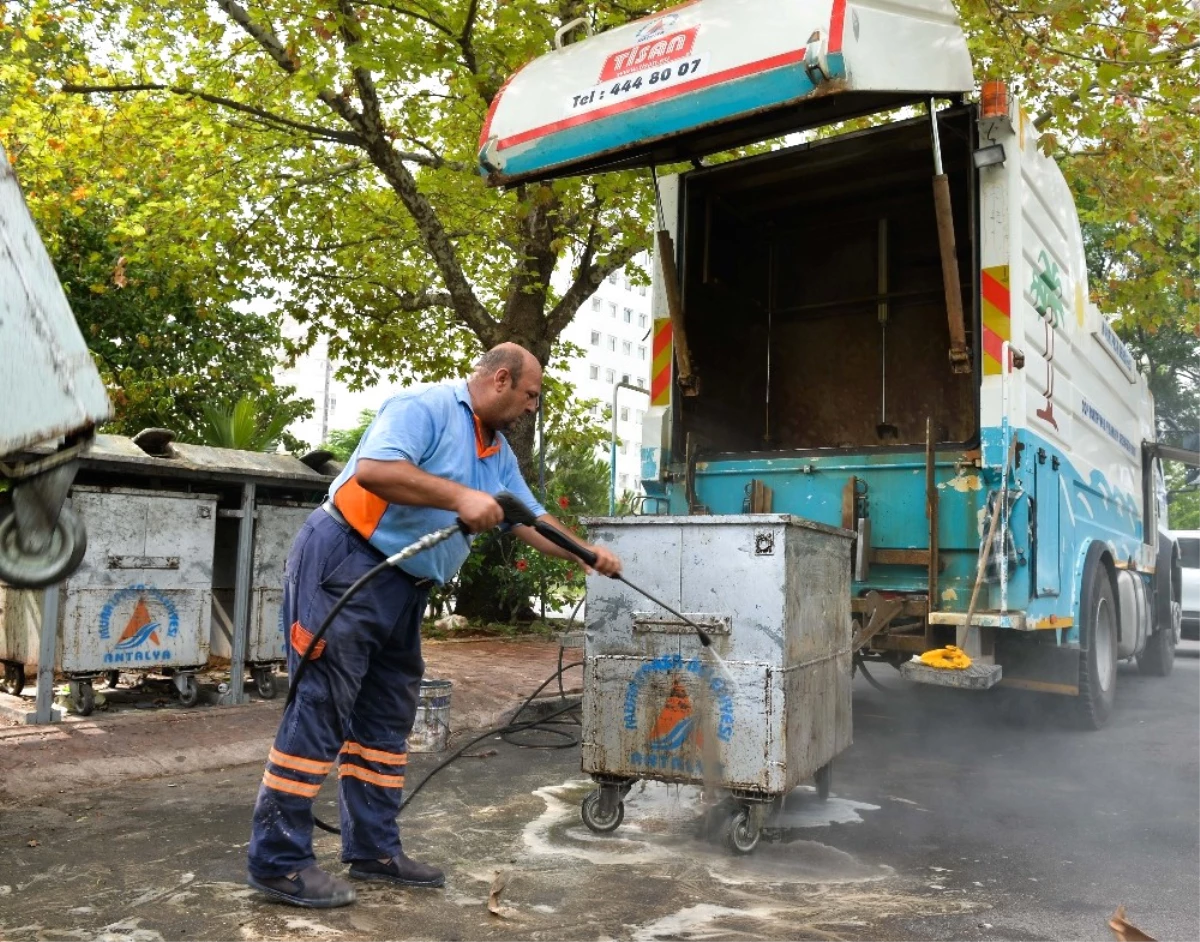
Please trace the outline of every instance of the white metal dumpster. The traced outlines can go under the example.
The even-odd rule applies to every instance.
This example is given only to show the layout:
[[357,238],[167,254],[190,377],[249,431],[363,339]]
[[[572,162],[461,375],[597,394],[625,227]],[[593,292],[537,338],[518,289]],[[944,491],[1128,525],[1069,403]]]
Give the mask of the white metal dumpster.
[[[199,692],[193,672],[208,663],[213,547],[217,498],[207,494],[77,486],[72,489],[72,504],[92,535],[80,568],[62,585],[55,669],[69,676],[75,708],[86,715],[93,708],[92,678],[116,672],[170,673],[184,705],[195,705]],[[29,671],[37,668],[43,591],[0,587],[5,596],[0,633],[0,659]]]
[[[273,668],[286,662],[286,626],[283,619],[282,592],[284,568],[292,543],[316,505],[291,501],[259,501],[256,506],[251,575],[251,598],[245,662],[249,668],[259,694],[269,700],[277,693]],[[231,659],[233,630],[232,618],[236,561],[237,526],[223,526],[237,521],[219,521],[216,556],[214,560],[214,586],[211,652],[214,657]]]
[[729,516],[635,517],[590,521],[592,540],[616,551],[633,581],[704,628],[720,661],[704,649],[694,630],[621,582],[595,575],[588,578],[582,765],[602,786],[584,800],[583,821],[598,833],[616,829],[623,817],[622,798],[636,779],[708,785],[729,791],[733,799],[722,835],[733,850],[746,853],[758,843],[767,805],[814,776],[823,797],[828,794],[831,761],[852,742],[851,689],[850,532],[785,515],[733,515]]

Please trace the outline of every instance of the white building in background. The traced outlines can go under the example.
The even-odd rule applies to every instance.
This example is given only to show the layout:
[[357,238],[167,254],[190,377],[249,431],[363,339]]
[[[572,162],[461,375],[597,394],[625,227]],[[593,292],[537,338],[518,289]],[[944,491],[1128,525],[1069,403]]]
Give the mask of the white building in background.
[[642,418],[648,407],[652,346],[649,287],[633,284],[620,272],[609,276],[583,305],[561,337],[586,351],[581,357],[572,359],[567,378],[576,388],[578,398],[599,400],[592,413],[599,418],[605,414],[605,406],[612,408],[614,389],[623,382],[645,389],[647,394],[624,388],[617,390],[616,427],[618,440],[616,492],[618,499],[624,491],[640,491],[640,455]]

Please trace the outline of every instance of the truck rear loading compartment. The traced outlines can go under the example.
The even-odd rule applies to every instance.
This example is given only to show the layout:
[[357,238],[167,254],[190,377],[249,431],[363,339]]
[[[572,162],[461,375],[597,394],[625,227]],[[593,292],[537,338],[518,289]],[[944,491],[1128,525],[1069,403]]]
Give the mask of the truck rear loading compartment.
[[[698,455],[831,449],[857,450],[926,444],[926,419],[931,419],[935,445],[962,448],[978,441],[978,374],[953,373],[932,189],[933,163],[928,116],[685,174],[681,185],[680,262],[692,359],[703,386],[700,396],[681,398],[676,435],[677,454],[690,432]],[[975,169],[972,164],[973,111],[963,108],[938,113],[944,168],[950,179],[968,345],[978,363]]]

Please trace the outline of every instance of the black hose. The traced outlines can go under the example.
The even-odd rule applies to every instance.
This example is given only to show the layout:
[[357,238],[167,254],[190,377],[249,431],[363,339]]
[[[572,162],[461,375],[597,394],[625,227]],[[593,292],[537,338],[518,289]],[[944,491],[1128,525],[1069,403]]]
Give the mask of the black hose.
[[[568,742],[555,744],[540,744],[518,743],[506,738],[510,734],[542,727],[555,717],[579,709],[579,704],[569,703],[545,716],[521,723],[515,721],[544,688],[567,670],[583,665],[581,660],[559,668],[522,702],[508,724],[486,730],[468,741],[427,773],[423,779],[408,792],[397,814],[403,813],[415,797],[432,778],[459,758],[474,745],[489,737],[499,735],[507,741],[522,748],[567,748],[579,744],[579,738],[571,736]],[[314,825],[330,833],[341,834],[340,829],[326,823],[314,814]],[[562,736],[568,735],[558,730],[546,729],[542,731]]]
[[865,659],[861,653],[856,652],[854,656],[854,660],[858,668],[869,684],[878,690],[885,693],[890,693],[891,691],[874,679],[867,668]]

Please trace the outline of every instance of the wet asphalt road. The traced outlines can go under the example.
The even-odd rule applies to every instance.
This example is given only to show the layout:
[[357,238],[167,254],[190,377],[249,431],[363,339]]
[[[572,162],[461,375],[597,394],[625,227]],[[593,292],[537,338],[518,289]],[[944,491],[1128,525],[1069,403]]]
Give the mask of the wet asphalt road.
[[[222,768],[215,752],[212,771],[146,782],[95,781],[94,786],[0,811],[0,939],[384,939],[1106,939],[1108,915],[1123,902],[1129,919],[1158,939],[1200,939],[1200,662],[1192,643],[1169,679],[1149,679],[1122,665],[1114,721],[1100,733],[1081,733],[1058,719],[1053,702],[1040,703],[1029,725],[1017,728],[1000,719],[985,696],[913,687],[886,667],[874,670],[887,692],[855,684],[855,744],[836,764],[832,800],[822,805],[806,786],[794,793],[780,822],[782,841],[763,845],[750,858],[735,858],[695,837],[698,797],[694,791],[653,784],[634,787],[622,828],[609,838],[592,835],[579,824],[577,805],[589,787],[579,776],[578,750],[530,751],[495,742],[479,747],[497,754],[461,761],[421,794],[403,822],[409,851],[446,865],[450,880],[444,892],[365,887],[355,907],[327,912],[301,911],[264,903],[241,883],[249,814],[260,767]],[[487,910],[488,889],[498,872],[508,875],[496,916]],[[336,868],[336,839],[322,835],[317,845],[322,862]],[[423,755],[409,765],[412,782],[437,760]]]

